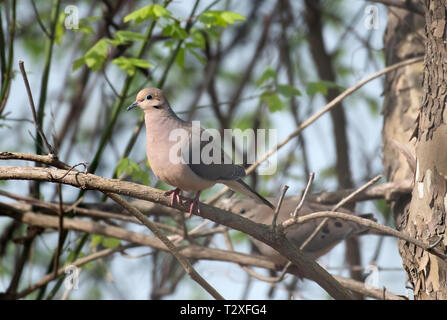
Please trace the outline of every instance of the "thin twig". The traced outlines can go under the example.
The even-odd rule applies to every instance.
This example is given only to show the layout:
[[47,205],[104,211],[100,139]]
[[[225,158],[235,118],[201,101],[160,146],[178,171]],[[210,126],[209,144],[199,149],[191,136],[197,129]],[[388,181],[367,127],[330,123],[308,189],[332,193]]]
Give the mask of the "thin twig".
[[50,34],[44,24],[43,24],[39,14],[35,3],[34,0],[30,0],[32,5],[33,10],[37,21],[42,30],[48,38],[52,38],[51,34]]
[[281,195],[279,199],[276,207],[274,213],[272,221],[272,228],[275,232],[276,229],[276,226],[277,218],[283,202],[284,197],[289,187],[290,186],[284,185]]
[[84,165],[84,174],[88,173],[87,172],[88,167],[87,166],[87,162],[83,161],[85,162],[81,162],[74,165],[70,167],[64,175],[57,179],[61,180],[66,177],[69,173],[77,167],[82,165],[83,167]]
[[377,182],[382,178],[382,175],[378,175],[362,186],[343,199],[332,208],[332,210],[333,212],[337,210],[357,196],[360,192],[361,193],[368,188]]
[[[277,283],[279,282],[284,278],[280,276],[278,277],[270,277],[262,275],[259,274],[250,268],[242,264],[238,265],[249,275],[261,281],[271,283]],[[234,248],[232,244],[229,234],[227,229],[223,234],[226,245],[228,250],[234,252]]]
[[108,192],[103,192],[110,198],[120,205],[125,209],[136,217],[141,223],[147,227],[165,244],[168,249],[174,256],[179,262],[185,270],[188,275],[210,294],[213,298],[220,300],[224,300],[224,298],[202,277],[200,275],[189,262],[189,261],[182,256],[179,252],[177,248],[158,228],[137,209],[131,205],[126,201],[116,194]]
[[38,120],[34,102],[31,91],[27,76],[24,65],[24,63],[21,59],[19,62],[19,66],[24,82],[30,106],[32,113],[33,118],[35,127],[37,131],[42,139],[47,149],[50,154],[55,154],[55,150],[53,148],[49,143],[41,128],[40,128]]
[[[141,245],[135,244],[126,245],[114,248],[108,248],[100,251],[79,259],[69,264],[76,267],[80,267],[85,264],[101,258],[123,250],[140,246]],[[34,291],[54,280],[58,277],[65,274],[65,267],[62,267],[57,270],[57,276],[55,279],[54,273],[47,274],[46,276],[42,277],[39,281],[27,288],[18,293],[14,298],[19,299],[24,297],[28,295]]]
[[57,272],[59,268],[59,258],[62,250],[63,242],[63,227],[64,211],[63,207],[62,188],[62,184],[58,183],[59,204],[59,224],[58,229],[59,233],[58,240],[58,244],[55,256],[54,257],[54,277],[57,277]]
[[440,250],[436,248],[430,248],[431,244],[426,243],[418,239],[412,237],[404,233],[394,229],[387,226],[382,225],[376,222],[369,219],[364,218],[350,214],[340,212],[324,211],[319,212],[315,212],[305,216],[299,217],[296,219],[289,219],[283,222],[283,228],[285,229],[291,226],[296,223],[300,224],[314,219],[323,218],[333,218],[342,219],[354,222],[365,227],[376,230],[384,234],[387,234],[406,241],[411,243],[445,260],[447,260],[447,255]]
[[309,176],[308,182],[306,186],[302,196],[299,203],[291,216],[296,218],[303,205],[307,195],[313,182],[315,175],[314,171],[313,173],[312,171]]
[[[334,212],[345,204],[351,200],[358,194],[362,192],[378,181],[378,180],[383,176],[379,175],[374,178],[356,190],[346,197],[344,198],[332,208],[331,212]],[[301,250],[305,250],[303,249],[312,241],[325,225],[329,218],[325,217],[320,223],[317,227],[308,238],[304,241],[300,247]]]

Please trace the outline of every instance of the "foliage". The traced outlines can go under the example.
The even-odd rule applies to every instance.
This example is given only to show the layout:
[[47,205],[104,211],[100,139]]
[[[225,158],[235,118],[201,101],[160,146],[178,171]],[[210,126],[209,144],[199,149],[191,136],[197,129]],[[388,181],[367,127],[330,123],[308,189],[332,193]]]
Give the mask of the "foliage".
[[140,182],[145,185],[149,185],[150,182],[148,173],[141,168],[136,162],[129,158],[123,158],[118,164],[116,167],[115,171],[116,171],[118,177],[121,177],[124,173],[129,176],[131,176],[133,180]]

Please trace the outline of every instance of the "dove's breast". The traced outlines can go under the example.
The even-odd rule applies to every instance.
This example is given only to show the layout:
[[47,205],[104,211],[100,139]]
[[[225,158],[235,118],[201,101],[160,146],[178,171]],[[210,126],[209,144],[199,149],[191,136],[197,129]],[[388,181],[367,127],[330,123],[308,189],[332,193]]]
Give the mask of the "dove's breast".
[[155,175],[162,181],[170,185],[186,191],[199,191],[213,186],[215,182],[203,179],[194,173],[187,164],[181,161],[181,150],[185,143],[188,136],[187,128],[184,128],[178,120],[166,117],[161,117],[156,121],[146,118],[146,152],[150,166]]

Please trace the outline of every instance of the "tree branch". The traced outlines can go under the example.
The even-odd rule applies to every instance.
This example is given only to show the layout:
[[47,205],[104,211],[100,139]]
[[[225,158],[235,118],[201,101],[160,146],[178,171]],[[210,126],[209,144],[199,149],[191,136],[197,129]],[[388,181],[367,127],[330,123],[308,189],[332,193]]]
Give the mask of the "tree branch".
[[[266,226],[261,225],[242,217],[220,209],[201,204],[200,216],[218,223],[243,232],[271,246],[295,264],[303,273],[308,278],[315,281],[331,295],[334,299],[352,299],[351,294],[344,289],[330,274],[315,262],[308,258],[286,239],[285,235],[281,232],[274,233]],[[0,167],[0,180],[32,180],[62,183],[70,185],[86,190],[98,190],[102,192],[110,192],[115,193],[162,204],[166,206],[170,206],[170,197],[164,195],[163,191],[142,185],[120,180],[103,178],[91,174],[72,171],[66,175],[66,170],[43,168],[19,167],[6,167]],[[174,207],[184,212],[189,210],[186,204],[180,204],[176,203]]]

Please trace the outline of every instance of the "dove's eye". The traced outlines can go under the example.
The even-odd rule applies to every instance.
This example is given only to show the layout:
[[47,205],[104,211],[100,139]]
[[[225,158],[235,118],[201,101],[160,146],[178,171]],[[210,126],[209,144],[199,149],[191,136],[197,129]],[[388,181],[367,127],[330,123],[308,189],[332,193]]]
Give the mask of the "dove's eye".
[[146,97],[146,100],[152,100],[153,98],[154,97],[150,94],[149,93]]
[[242,214],[244,214],[246,211],[246,209],[241,209],[239,213]]

